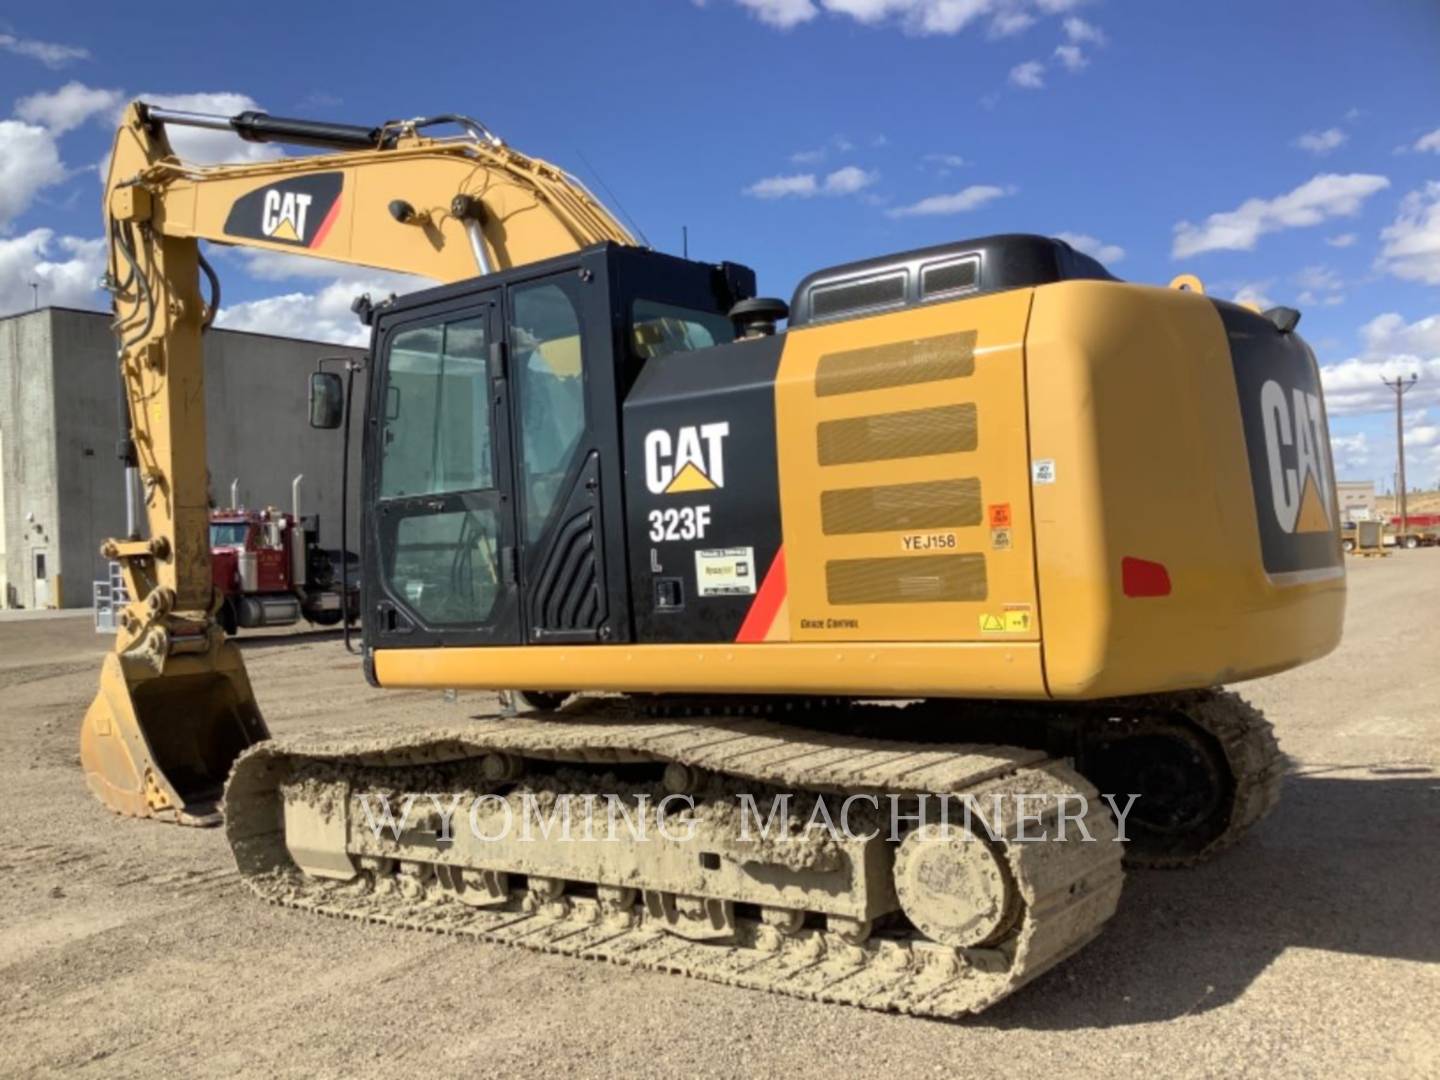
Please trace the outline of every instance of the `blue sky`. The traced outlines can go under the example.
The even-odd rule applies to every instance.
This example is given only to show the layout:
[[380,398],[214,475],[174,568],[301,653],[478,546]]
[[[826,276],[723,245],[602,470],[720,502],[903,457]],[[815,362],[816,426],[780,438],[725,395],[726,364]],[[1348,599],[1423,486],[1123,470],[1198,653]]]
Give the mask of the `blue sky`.
[[[1407,397],[1411,483],[1440,484],[1440,4],[1424,1],[1181,4],[1100,0],[634,0],[605,4],[558,2],[321,6],[251,2],[227,12],[156,1],[139,20],[124,5],[35,5],[0,20],[0,314],[29,307],[35,280],[43,302],[102,307],[98,165],[123,100],[169,96],[180,107],[229,112],[245,108],[362,123],[437,111],[474,114],[519,148],[570,168],[632,217],[655,247],[679,252],[682,225],[689,227],[692,256],[754,265],[765,293],[787,296],[803,273],[834,262],[1002,230],[1066,234],[1127,279],[1164,284],[1179,271],[1198,273],[1212,293],[1299,306],[1304,333],[1324,365],[1340,476],[1390,481],[1394,457],[1393,414],[1380,376],[1417,371],[1422,381]],[[355,292],[406,286],[384,275],[279,257],[256,258],[222,252],[228,325],[352,341],[360,334],[347,309]],[[197,161],[276,152],[205,134],[180,146]]]

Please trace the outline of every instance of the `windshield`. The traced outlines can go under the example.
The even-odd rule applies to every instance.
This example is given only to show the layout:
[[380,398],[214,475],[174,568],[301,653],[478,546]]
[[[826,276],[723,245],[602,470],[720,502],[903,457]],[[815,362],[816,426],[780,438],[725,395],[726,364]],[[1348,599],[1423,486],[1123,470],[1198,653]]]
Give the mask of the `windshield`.
[[244,522],[222,522],[210,524],[210,547],[244,546],[248,532],[248,524]]

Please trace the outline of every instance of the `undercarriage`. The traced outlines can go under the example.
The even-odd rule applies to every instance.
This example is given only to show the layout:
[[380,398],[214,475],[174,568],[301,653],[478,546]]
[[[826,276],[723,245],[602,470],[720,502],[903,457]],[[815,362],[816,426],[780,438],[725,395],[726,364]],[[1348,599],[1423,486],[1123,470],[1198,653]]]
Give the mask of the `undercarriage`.
[[[1282,761],[1263,718],[1231,694],[1195,694],[1059,714],[1065,722],[1007,719],[1031,746],[877,737],[884,730],[933,734],[935,724],[980,709],[974,728],[1002,724],[1007,708],[949,701],[902,706],[780,701],[734,703],[697,699],[670,703],[581,698],[558,712],[482,720],[468,727],[391,740],[362,737],[266,742],[239,759],[226,793],[226,828],[241,871],[261,897],[319,913],[578,955],[825,1001],[938,1017],[977,1013],[1062,961],[1095,936],[1115,909],[1123,881],[1122,859],[1157,866],[1194,861],[1229,842],[1273,803]],[[1091,777],[1040,743],[1079,739],[1072,757]],[[1113,793],[1093,782],[1121,781]]]

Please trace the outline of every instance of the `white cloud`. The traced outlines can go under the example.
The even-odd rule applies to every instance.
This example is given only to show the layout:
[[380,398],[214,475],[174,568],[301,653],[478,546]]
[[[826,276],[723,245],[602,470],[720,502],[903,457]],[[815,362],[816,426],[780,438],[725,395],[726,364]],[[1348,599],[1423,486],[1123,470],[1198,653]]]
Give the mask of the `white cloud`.
[[1009,10],[999,12],[992,18],[988,32],[991,37],[998,38],[1013,36],[1022,32],[1030,27],[1037,21],[1034,16],[1022,10]]
[[743,189],[743,194],[762,199],[775,199],[793,196],[808,197],[817,193],[818,185],[814,173],[808,173],[784,176],[775,176],[761,179]]
[[30,283],[39,282],[39,304],[78,307],[99,307],[97,284],[105,265],[104,241],[100,238],[88,239],[67,236],[57,237],[50,228],[38,228],[12,238],[0,237],[0,315],[30,310],[36,297]]
[[[847,154],[855,149],[855,144],[844,135],[837,134],[832,136],[823,144],[815,148],[796,151],[788,157],[792,164],[801,165],[815,165],[825,160],[832,152],[841,155]],[[882,134],[874,137],[871,141],[871,146],[876,148],[883,147],[889,140]]]
[[1069,41],[1076,44],[1089,43],[1102,47],[1107,41],[1105,34],[1097,27],[1076,16],[1066,17],[1063,23],[1063,29]]
[[1341,291],[1345,285],[1339,274],[1331,268],[1321,265],[1312,265],[1304,268],[1294,276],[1294,281],[1303,290],[1296,298],[1302,304],[1332,306],[1342,303],[1345,298]]
[[1335,475],[1342,479],[1348,475],[1358,475],[1369,471],[1370,459],[1370,447],[1368,437],[1363,431],[1351,434],[1332,434],[1330,440],[1335,463]]
[[1343,233],[1325,239],[1325,243],[1329,246],[1337,248],[1347,248],[1353,245],[1356,241],[1357,237],[1355,233]]
[[44,128],[17,120],[0,120],[0,230],[4,229],[29,207],[38,192],[65,179],[67,174],[62,164],[53,134]]
[[1384,245],[1377,261],[1378,267],[1399,278],[1440,286],[1440,182],[1430,180],[1424,188],[1408,193],[1402,201],[1395,221],[1380,232]]
[[1413,144],[1413,150],[1421,152],[1433,152],[1440,153],[1440,129],[1435,130],[1421,137]]
[[1369,196],[1389,186],[1389,180],[1382,176],[1366,174],[1320,174],[1291,191],[1272,199],[1250,198],[1235,210],[1211,214],[1198,226],[1183,220],[1175,226],[1172,256],[1178,259],[1213,250],[1252,250],[1261,235],[1287,228],[1316,225],[1332,217],[1355,215]]
[[1331,415],[1340,416],[1393,411],[1395,394],[1383,384],[1382,379],[1408,378],[1411,373],[1420,375],[1415,389],[1406,394],[1406,406],[1440,404],[1440,356],[1425,360],[1400,357],[1350,358],[1342,362],[1323,366],[1321,370],[1327,410]]
[[1394,406],[1394,393],[1382,383],[1382,379],[1406,378],[1413,373],[1419,376],[1417,386],[1406,394],[1406,409],[1440,405],[1440,315],[1430,316],[1408,324],[1399,313],[1387,313],[1376,317],[1360,329],[1362,348],[1359,355],[1338,363],[1323,366],[1321,370],[1328,411],[1334,415],[1352,415],[1392,411]]
[[[1021,32],[1035,23],[1038,16],[1055,16],[1076,7],[1081,0],[734,0],[763,23],[786,31],[814,20],[823,12],[833,16],[847,17],[865,26],[898,25],[904,32],[918,36],[958,34],[976,22],[988,19],[988,35],[993,38],[1005,38]],[[1081,22],[1089,31],[1099,33]]]
[[873,184],[878,178],[878,173],[867,171],[855,166],[846,166],[827,175],[823,187],[823,193],[831,195],[846,195],[855,193]]
[[297,292],[229,305],[222,308],[216,319],[216,325],[226,328],[349,345],[363,346],[369,342],[369,331],[351,310],[351,304],[358,295],[368,292],[378,301],[396,290],[391,287],[391,275],[376,273],[369,280],[355,279],[337,280],[313,293]]
[[874,183],[879,173],[867,171],[855,166],[846,166],[831,172],[821,180],[813,173],[774,176],[762,179],[743,189],[742,193],[759,199],[774,199],[790,197],[808,198],[817,195],[846,195],[853,194]]
[[20,119],[43,126],[57,135],[78,127],[93,117],[114,112],[123,99],[122,91],[93,88],[72,80],[56,91],[38,93],[21,99],[16,103],[15,112]]
[[991,185],[972,185],[959,192],[930,196],[910,205],[894,208],[886,212],[888,217],[897,218],[917,216],[936,216],[956,214],[974,210],[997,198],[1011,194],[1014,190]]
[[1238,304],[1252,304],[1262,311],[1275,307],[1275,303],[1267,294],[1273,284],[1273,280],[1268,280],[1244,283],[1238,287],[1233,298],[1234,302]]
[[52,69],[61,67],[74,60],[85,59],[90,55],[87,49],[78,47],[19,38],[9,33],[0,33],[0,49],[18,55],[36,60]]
[[1089,65],[1089,60],[1078,46],[1070,44],[1062,44],[1054,49],[1054,55],[1069,72],[1076,72]]
[[[173,125],[168,125],[165,130],[172,147],[182,160],[194,164],[240,163],[270,160],[283,156],[282,150],[273,144],[247,142],[232,132]],[[201,92],[181,94],[142,94],[137,97],[148,104],[176,110],[230,116],[249,110],[259,110],[260,106],[249,96],[233,92]]]
[[771,26],[781,29],[788,29],[815,18],[820,12],[811,0],[736,0],[739,4],[749,10],[761,21]]
[[437,280],[425,276],[384,271],[311,256],[275,251],[220,247],[212,253],[224,261],[238,261],[247,275],[254,280],[273,282],[320,279],[362,285],[374,293],[402,295],[439,284]]
[[1345,132],[1338,128],[1333,127],[1322,131],[1305,133],[1293,139],[1293,145],[1299,148],[1310,152],[1318,156],[1323,156],[1338,148],[1346,142],[1348,137]]
[[961,155],[944,153],[931,153],[923,156],[921,160],[924,165],[932,166],[939,175],[947,175],[951,170],[965,167],[968,163]]
[[1075,249],[1091,256],[1106,264],[1118,263],[1125,257],[1125,249],[1119,245],[1107,244],[1089,235],[1069,232],[1059,232],[1054,235]]
[[1362,327],[1360,333],[1368,355],[1400,354],[1404,355],[1440,357],[1440,316],[1430,316],[1408,324],[1398,313],[1387,313],[1376,317]]
[[1018,64],[1010,70],[1008,78],[1011,84],[1026,89],[1040,89],[1044,87],[1044,79],[1045,65],[1038,61],[1032,60]]

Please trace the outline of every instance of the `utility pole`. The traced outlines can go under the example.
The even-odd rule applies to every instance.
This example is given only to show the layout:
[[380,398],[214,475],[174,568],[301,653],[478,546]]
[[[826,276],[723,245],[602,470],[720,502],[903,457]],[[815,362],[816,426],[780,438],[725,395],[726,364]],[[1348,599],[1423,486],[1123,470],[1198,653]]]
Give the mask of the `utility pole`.
[[1396,427],[1398,466],[1396,485],[1400,518],[1399,546],[1408,532],[1407,498],[1406,489],[1403,420],[1403,395],[1417,383],[1418,375],[1412,372],[1407,379],[1398,376],[1392,381],[1382,377],[1381,381],[1396,394]]
[[33,310],[38,310],[39,308],[38,299],[39,281],[33,281],[29,283],[32,290]]

